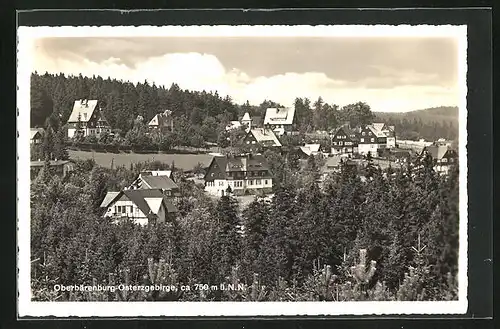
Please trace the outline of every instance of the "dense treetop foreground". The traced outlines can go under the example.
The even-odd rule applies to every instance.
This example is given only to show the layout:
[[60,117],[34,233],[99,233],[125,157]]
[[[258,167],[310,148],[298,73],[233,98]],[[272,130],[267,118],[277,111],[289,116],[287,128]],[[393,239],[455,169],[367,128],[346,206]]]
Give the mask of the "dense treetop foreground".
[[[31,245],[33,298],[37,300],[379,300],[448,300],[457,298],[459,199],[457,165],[448,177],[440,177],[434,172],[429,158],[423,158],[405,168],[381,171],[368,162],[363,174],[366,179],[362,181],[356,167],[343,167],[341,173],[333,174],[321,189],[316,183],[318,168],[313,160],[303,168],[298,167],[296,161],[286,161],[280,153],[267,154],[277,182],[272,200],[257,198],[241,211],[237,198],[230,196],[211,198],[204,194],[203,188],[177,174],[182,196],[174,202],[180,211],[175,221],[159,225],[137,226],[130,223],[114,224],[103,218],[99,206],[106,192],[119,190],[131,183],[144,165],[109,169],[97,166],[91,161],[77,162],[75,171],[63,179],[50,174],[48,165],[31,184]],[[217,290],[161,293],[153,292],[73,293],[53,291],[55,283],[64,285],[83,284],[161,284],[174,286],[202,284],[213,285],[240,283],[247,288],[237,291]]]

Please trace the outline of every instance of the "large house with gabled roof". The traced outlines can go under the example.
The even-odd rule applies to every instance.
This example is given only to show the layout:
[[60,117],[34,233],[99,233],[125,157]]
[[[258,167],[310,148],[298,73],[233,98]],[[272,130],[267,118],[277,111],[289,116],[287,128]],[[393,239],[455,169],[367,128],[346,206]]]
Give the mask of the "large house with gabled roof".
[[340,154],[352,154],[358,152],[358,146],[359,140],[358,133],[354,130],[350,129],[347,125],[343,125],[335,130],[332,135],[331,139],[332,139],[331,153],[335,155]]
[[247,146],[251,149],[266,148],[272,148],[281,147],[282,145],[276,135],[271,129],[261,128],[253,128],[248,131],[246,135],[243,139],[243,144]]
[[264,121],[264,127],[272,129],[275,133],[279,136],[289,133],[293,131],[294,120],[295,116],[295,107],[284,107],[282,108],[267,108],[266,111]]
[[104,217],[109,217],[113,219],[115,223],[126,220],[142,225],[160,223],[174,220],[178,210],[168,197],[166,197],[160,189],[129,189],[118,192],[112,192],[107,195],[101,204],[101,208],[105,209],[104,213]]
[[92,135],[99,136],[104,133],[111,133],[111,128],[105,118],[97,100],[80,99],[75,101],[72,111],[67,123],[68,127],[68,137],[71,138],[78,134],[82,136],[88,136]]
[[148,123],[148,127],[153,130],[159,130],[163,132],[172,132],[174,129],[174,122],[173,118],[172,111],[166,109],[163,113],[159,113],[154,116]]
[[430,155],[434,162],[434,169],[437,173],[442,174],[448,174],[452,166],[456,165],[458,160],[458,153],[453,149],[449,146],[445,145],[434,144],[429,146],[424,147],[421,153],[421,156]]
[[214,156],[208,168],[204,177],[205,183],[205,191],[211,195],[220,196],[224,195],[229,191],[236,195],[255,194],[259,192],[268,193],[272,192],[273,180],[268,163],[264,156],[260,154],[242,154],[238,155]]
[[358,149],[358,153],[362,155],[366,155],[369,153],[373,156],[377,156],[379,151],[386,148],[387,144],[387,138],[386,134],[379,130],[372,124],[370,125],[366,125],[363,127],[361,129],[359,137]]
[[179,196],[180,194],[178,185],[174,182],[171,171],[142,171],[134,181],[127,189],[156,189],[161,190],[164,195],[169,196]]

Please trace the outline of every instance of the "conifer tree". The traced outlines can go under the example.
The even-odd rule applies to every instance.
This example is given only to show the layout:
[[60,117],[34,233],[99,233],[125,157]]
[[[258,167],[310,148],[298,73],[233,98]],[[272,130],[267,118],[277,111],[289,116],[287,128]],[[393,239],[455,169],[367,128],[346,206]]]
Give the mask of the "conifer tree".
[[229,273],[232,267],[240,262],[241,246],[241,237],[238,231],[239,222],[238,213],[238,205],[236,200],[231,196],[225,195],[220,197],[220,198],[215,209],[215,215],[217,222],[217,227],[216,258],[220,273],[222,275]]

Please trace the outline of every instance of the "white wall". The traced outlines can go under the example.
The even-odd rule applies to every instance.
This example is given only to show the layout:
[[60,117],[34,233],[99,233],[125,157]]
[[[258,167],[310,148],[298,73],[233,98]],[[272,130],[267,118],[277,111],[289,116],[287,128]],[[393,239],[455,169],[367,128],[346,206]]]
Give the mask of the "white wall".
[[358,152],[363,155],[367,155],[369,151],[373,157],[377,155],[378,146],[380,145],[376,144],[359,144],[358,147]]
[[[217,196],[221,196],[223,190],[225,192],[228,186],[226,180],[214,180],[212,185],[206,185],[210,182],[205,182],[205,191],[210,194],[213,195]],[[233,188],[232,185],[231,188]]]
[[[120,216],[124,216],[131,217],[133,221],[142,225],[146,225],[148,221],[147,217],[144,214],[132,201],[124,200],[120,200],[108,206],[105,216],[107,217]],[[115,206],[126,206],[126,212],[117,214],[115,211]],[[131,213],[130,211],[130,206],[134,207]]]

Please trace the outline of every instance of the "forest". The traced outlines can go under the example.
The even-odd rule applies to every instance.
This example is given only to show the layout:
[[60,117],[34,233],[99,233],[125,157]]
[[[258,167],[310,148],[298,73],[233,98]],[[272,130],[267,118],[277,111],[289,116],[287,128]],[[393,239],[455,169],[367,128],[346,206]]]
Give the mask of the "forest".
[[[267,99],[257,106],[248,103],[236,104],[229,96],[223,97],[213,92],[183,90],[175,83],[168,87],[156,85],[147,81],[138,84],[97,76],[92,77],[56,75],[46,73],[42,75],[35,72],[31,77],[31,127],[46,127],[47,119],[57,126],[63,127],[69,117],[75,100],[85,98],[98,100],[106,118],[113,129],[113,137],[103,136],[98,140],[90,136],[84,142],[94,144],[119,145],[168,150],[179,146],[204,147],[206,143],[220,143],[228,138],[225,128],[229,121],[238,120],[247,110],[250,115],[264,118],[267,107],[278,107],[282,105]],[[417,140],[421,138],[434,141],[439,138],[456,139],[458,129],[455,121],[442,120],[443,116],[437,116],[439,120],[421,120],[419,115],[402,116],[399,114],[373,113],[367,103],[357,102],[341,107],[335,104],[328,104],[320,97],[316,100],[296,97],[294,102],[295,112],[296,130],[302,133],[318,131],[331,131],[347,121],[353,126],[371,123],[376,120],[395,125],[398,138]],[[145,136],[141,133],[147,123],[155,114],[163,112],[167,109],[172,110],[174,118],[174,132],[163,136]],[[434,118],[427,114],[424,118]],[[139,115],[142,119],[136,122]]]
[[[130,222],[115,224],[104,218],[99,206],[107,191],[117,191],[131,183],[143,168],[164,169],[170,165],[158,162],[110,169],[97,166],[93,161],[77,161],[75,171],[63,178],[51,174],[47,164],[31,184],[31,243],[33,300],[46,301],[82,300],[89,301],[162,301],[350,301],[373,300],[457,300],[459,200],[457,168],[447,178],[435,174],[431,158],[416,159],[403,168],[390,168],[383,172],[369,160],[363,170],[364,181],[356,167],[342,166],[341,172],[333,174],[320,186],[317,182],[320,163],[312,156],[303,167],[296,160],[269,150],[265,154],[275,177],[273,199],[256,196],[254,201],[242,208],[237,199],[230,195],[212,199],[203,192],[203,187],[185,179],[181,172],[174,172],[182,195],[174,201],[179,211],[176,219],[168,223],[144,226],[135,225]],[[217,285],[222,283],[242,284],[246,289],[234,291],[211,291],[127,292],[56,292],[52,287],[56,284],[68,285],[159,284],[176,286],[200,284]]]

